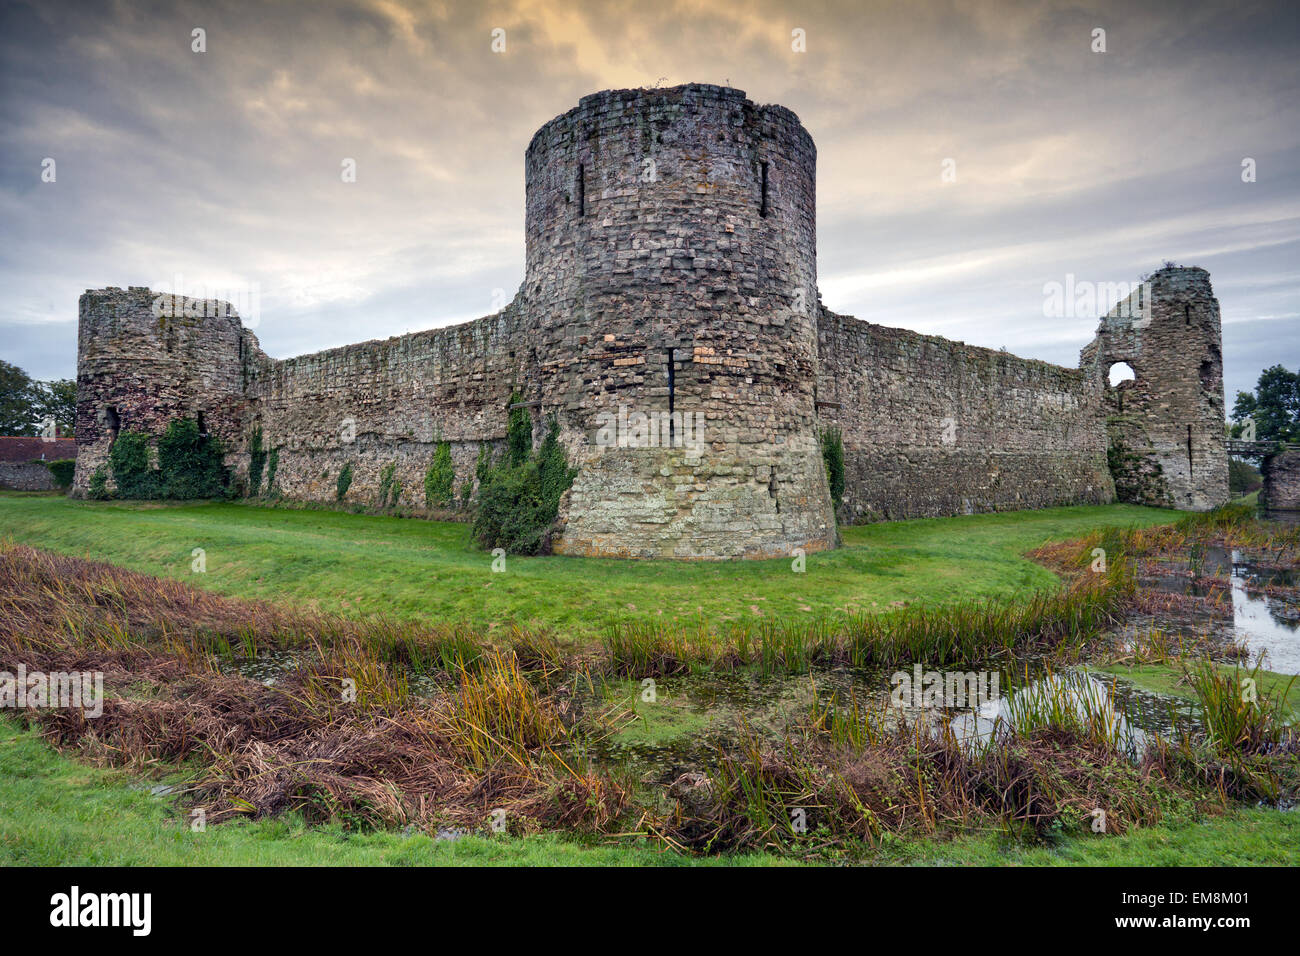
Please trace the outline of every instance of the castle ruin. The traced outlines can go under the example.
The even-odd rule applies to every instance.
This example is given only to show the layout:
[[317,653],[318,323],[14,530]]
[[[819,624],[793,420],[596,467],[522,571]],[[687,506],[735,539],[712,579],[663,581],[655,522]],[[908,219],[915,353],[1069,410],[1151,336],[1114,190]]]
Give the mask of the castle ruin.
[[[281,360],[270,359],[225,303],[173,300],[144,288],[91,290],[80,299],[75,494],[83,494],[122,429],[159,434],[171,418],[190,416],[225,443],[229,468],[246,477],[253,433],[278,452],[277,490],[288,498],[332,502],[339,470],[351,463],[355,477],[349,498],[374,500],[382,469],[395,463],[404,505],[420,503],[423,475],[440,440],[450,442],[458,487],[472,478],[481,445],[502,445],[512,402],[529,410],[538,438],[553,415],[577,476],[562,505],[553,549],[563,554],[709,559],[774,557],[832,548],[838,533],[818,436],[829,427],[842,432],[847,477],[840,521],[930,516],[1111,501],[1133,500],[1199,511],[1227,500],[1220,321],[1207,272],[1168,267],[1150,278],[1137,320],[1107,316],[1076,370],[857,320],[825,309],[816,290],[815,145],[791,110],[751,103],[739,89],[693,84],[671,89],[601,91],[540,128],[525,151],[526,274],[515,299],[499,312],[470,322]],[[1138,379],[1113,390],[1105,376],[1117,360],[1132,364]]]

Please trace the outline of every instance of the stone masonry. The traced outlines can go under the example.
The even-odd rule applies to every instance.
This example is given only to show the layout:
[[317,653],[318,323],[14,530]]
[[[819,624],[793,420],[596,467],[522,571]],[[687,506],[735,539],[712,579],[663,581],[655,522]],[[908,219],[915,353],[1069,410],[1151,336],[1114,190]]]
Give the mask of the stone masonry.
[[1260,497],[1260,503],[1271,510],[1300,511],[1300,447],[1291,446],[1264,457],[1261,468],[1263,480]]
[[[1221,322],[1218,304],[1205,269],[1170,267],[1157,272],[1103,318],[1096,337],[1081,353],[1081,367],[1103,396],[1113,471],[1121,500],[1202,511],[1228,501],[1228,468],[1225,444]],[[1111,388],[1108,383],[1109,368],[1122,361],[1132,368],[1136,377]]]
[[[373,502],[383,467],[396,463],[402,505],[422,504],[424,474],[439,440],[451,443],[458,489],[472,477],[481,445],[500,446],[516,393],[540,437],[553,415],[578,476],[562,504],[554,548],[565,554],[686,558],[775,557],[833,547],[838,539],[818,434],[832,425],[844,434],[847,486],[841,520],[933,515],[1113,500],[1115,492],[1107,457],[1109,398],[1096,373],[1103,359],[1096,342],[1078,371],[838,316],[821,306],[816,284],[815,146],[795,115],[780,106],[757,106],[735,89],[690,84],[670,89],[604,91],[540,128],[525,152],[526,275],[514,300],[498,313],[463,324],[281,360],[270,359],[224,303],[172,300],[142,288],[90,290],[81,298],[78,385],[78,465],[74,493],[83,493],[121,429],[159,433],[172,416],[197,417],[226,443],[231,469],[246,476],[250,435],[261,428],[265,447],[278,449],[277,491],[293,499],[333,501],[338,471],[351,462],[355,477],[347,499]],[[1204,508],[1226,496],[1226,454],[1194,446],[1196,468],[1183,476],[1170,464],[1170,506]],[[1218,312],[1203,271],[1183,270],[1161,287],[1168,309],[1194,304],[1205,349],[1218,347]],[[1168,349],[1167,381],[1192,395],[1207,373],[1184,367],[1185,336],[1146,335],[1143,359],[1154,372]],[[1147,408],[1137,453],[1163,462],[1184,409]]]

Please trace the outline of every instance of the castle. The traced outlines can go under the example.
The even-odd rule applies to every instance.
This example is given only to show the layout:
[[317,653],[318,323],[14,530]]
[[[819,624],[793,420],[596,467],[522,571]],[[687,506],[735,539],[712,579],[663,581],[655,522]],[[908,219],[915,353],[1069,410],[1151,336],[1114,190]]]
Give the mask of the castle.
[[[577,476],[561,507],[553,549],[563,554],[682,558],[764,558],[833,548],[838,537],[819,435],[832,427],[842,434],[846,477],[840,521],[950,515],[1123,499],[1196,510],[1228,500],[1219,312],[1206,271],[1194,268],[1164,268],[1106,317],[1076,370],[857,320],[825,309],[816,290],[815,145],[794,114],[781,106],[757,106],[736,89],[693,84],[674,88],[601,91],[540,128],[526,150],[526,275],[515,299],[496,314],[461,324],[279,360],[271,359],[225,303],[172,300],[144,288],[90,290],[80,298],[76,494],[84,494],[120,430],[159,433],[171,418],[190,416],[225,443],[229,467],[246,477],[253,434],[277,452],[276,489],[288,498],[332,502],[340,469],[352,466],[351,500],[374,500],[384,467],[394,465],[403,504],[422,503],[422,477],[440,440],[450,442],[458,489],[473,476],[481,444],[502,444],[512,403],[529,410],[538,438],[553,415]],[[1134,367],[1136,379],[1110,388],[1106,372],[1120,360]]]

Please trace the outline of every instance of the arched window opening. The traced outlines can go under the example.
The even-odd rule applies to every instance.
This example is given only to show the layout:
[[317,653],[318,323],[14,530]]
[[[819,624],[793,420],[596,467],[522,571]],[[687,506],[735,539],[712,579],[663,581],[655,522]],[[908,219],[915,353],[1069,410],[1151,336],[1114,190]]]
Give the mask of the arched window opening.
[[1129,381],[1135,381],[1136,377],[1134,369],[1126,362],[1116,362],[1110,366],[1108,373],[1108,383],[1110,387],[1118,387],[1122,382]]

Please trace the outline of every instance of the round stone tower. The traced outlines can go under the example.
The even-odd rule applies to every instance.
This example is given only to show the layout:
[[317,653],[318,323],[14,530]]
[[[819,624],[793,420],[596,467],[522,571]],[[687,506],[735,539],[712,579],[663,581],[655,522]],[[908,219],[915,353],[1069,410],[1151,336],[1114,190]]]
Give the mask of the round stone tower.
[[233,463],[234,450],[242,444],[249,362],[261,354],[254,334],[242,327],[239,317],[226,302],[160,294],[143,287],[109,288],[84,292],[79,302],[77,401],[76,424],[78,455],[72,494],[83,495],[95,470],[107,463],[110,448],[120,432],[139,431],[157,438],[174,418],[189,417],[222,440],[229,453],[226,462]]
[[537,131],[526,152],[526,277],[521,293],[535,331],[523,364],[533,372],[521,390],[540,427],[554,413],[578,475],[562,509],[563,529],[554,546],[561,553],[684,558],[774,557],[834,547],[837,533],[816,428],[813,387],[817,365],[814,144],[793,113],[779,106],[756,106],[739,90],[704,84],[665,89],[607,91],[590,96]]

